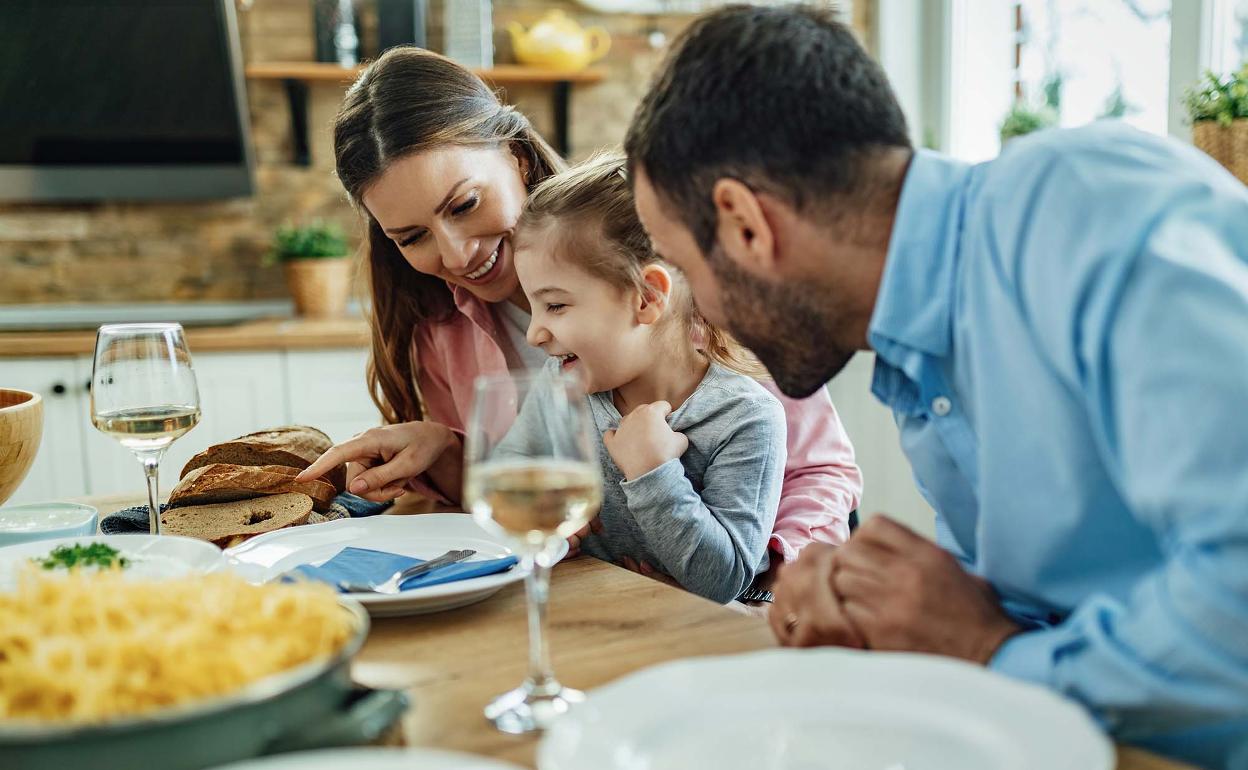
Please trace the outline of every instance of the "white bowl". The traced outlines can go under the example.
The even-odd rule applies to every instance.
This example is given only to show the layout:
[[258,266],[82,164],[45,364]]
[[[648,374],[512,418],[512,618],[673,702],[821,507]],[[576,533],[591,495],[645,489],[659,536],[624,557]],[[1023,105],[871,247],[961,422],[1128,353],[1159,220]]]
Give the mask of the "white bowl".
[[42,560],[58,547],[102,543],[114,549],[131,564],[124,569],[127,579],[144,580],[157,580],[216,572],[225,568],[225,560],[220,549],[210,542],[182,536],[164,535],[125,534],[77,536],[27,542],[0,547],[0,593],[9,592],[18,586],[21,572],[28,568],[32,559]]
[[4,546],[33,541],[76,536],[88,536],[96,534],[98,521],[98,511],[94,506],[65,502],[42,502],[0,507],[0,546]]

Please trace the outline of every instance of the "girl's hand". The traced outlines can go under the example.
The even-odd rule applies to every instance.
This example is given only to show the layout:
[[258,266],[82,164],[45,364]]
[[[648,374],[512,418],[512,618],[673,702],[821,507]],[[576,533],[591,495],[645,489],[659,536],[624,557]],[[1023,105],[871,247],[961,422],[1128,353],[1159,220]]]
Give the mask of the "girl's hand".
[[419,421],[372,428],[331,448],[295,478],[300,481],[315,479],[345,462],[354,473],[348,483],[348,491],[366,499],[379,502],[404,495],[409,481],[427,472],[443,491],[458,489],[458,479],[462,471],[462,461],[458,455],[459,439],[449,428],[438,423]]
[[618,429],[606,431],[603,436],[604,444],[615,463],[628,481],[635,480],[672,459],[679,459],[688,448],[689,442],[685,435],[673,431],[665,420],[672,410],[671,405],[664,400],[638,407],[622,419]]

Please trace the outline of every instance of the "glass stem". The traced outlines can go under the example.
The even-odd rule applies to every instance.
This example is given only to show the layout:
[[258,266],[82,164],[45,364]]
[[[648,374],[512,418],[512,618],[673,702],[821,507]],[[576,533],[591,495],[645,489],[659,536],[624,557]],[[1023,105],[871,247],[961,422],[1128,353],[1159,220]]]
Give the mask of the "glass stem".
[[153,453],[144,453],[138,456],[143,465],[147,482],[149,509],[149,534],[161,535],[159,494],[158,490],[158,468],[164,450]]
[[551,566],[548,551],[542,550],[523,557],[530,568],[526,583],[530,653],[528,680],[527,684],[531,692],[539,694],[557,691],[559,686],[552,673],[547,639],[548,635],[547,606]]

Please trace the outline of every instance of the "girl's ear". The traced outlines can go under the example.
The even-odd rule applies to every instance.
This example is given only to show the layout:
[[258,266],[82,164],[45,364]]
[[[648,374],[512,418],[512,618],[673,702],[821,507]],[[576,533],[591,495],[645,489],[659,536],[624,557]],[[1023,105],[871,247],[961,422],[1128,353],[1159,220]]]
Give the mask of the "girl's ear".
[[668,307],[673,286],[673,279],[667,269],[658,264],[650,264],[643,268],[641,275],[642,289],[639,293],[636,313],[637,323],[644,325],[654,324],[661,318]]

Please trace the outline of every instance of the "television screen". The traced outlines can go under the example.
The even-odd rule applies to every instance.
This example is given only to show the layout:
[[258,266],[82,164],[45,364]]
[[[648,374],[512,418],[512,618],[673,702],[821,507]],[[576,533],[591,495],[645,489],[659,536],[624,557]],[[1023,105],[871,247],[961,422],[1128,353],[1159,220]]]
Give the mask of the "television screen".
[[231,0],[5,0],[0,5],[0,200],[123,200],[232,197],[251,193],[251,158],[237,33]]

